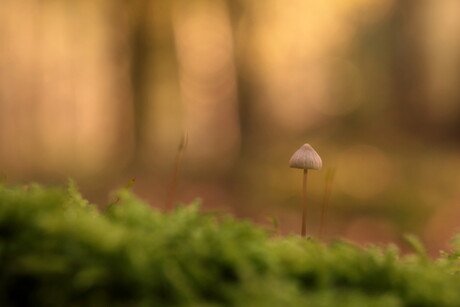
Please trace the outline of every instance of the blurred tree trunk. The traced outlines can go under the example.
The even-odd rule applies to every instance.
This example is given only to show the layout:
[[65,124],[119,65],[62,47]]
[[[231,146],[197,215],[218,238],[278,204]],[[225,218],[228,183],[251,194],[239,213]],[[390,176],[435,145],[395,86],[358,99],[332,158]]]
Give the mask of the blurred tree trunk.
[[[251,145],[256,138],[254,136],[255,132],[251,123],[254,116],[254,111],[251,104],[253,97],[252,88],[244,63],[244,56],[247,52],[242,35],[250,36],[252,31],[251,24],[247,22],[243,25],[243,18],[251,18],[247,15],[251,14],[248,7],[248,2],[243,0],[225,0],[229,9],[229,14],[232,27],[232,32],[235,52],[234,53],[234,59],[236,70],[236,82],[238,90],[238,104],[239,124],[241,132],[241,156],[245,156],[252,147]],[[244,25],[244,33],[240,30]]]
[[423,131],[423,136],[436,138],[450,134],[455,137],[458,131],[455,125],[460,126],[460,92],[458,85],[460,78],[459,68],[460,58],[460,40],[457,35],[460,28],[460,6],[459,2],[446,0],[436,1],[428,0],[424,1],[410,0],[396,1],[393,19],[394,51],[393,73],[395,93],[395,108],[399,116],[399,122],[409,130],[417,134]]
[[185,127],[189,134],[189,144],[186,155],[196,171],[200,173],[204,167],[212,174],[226,174],[232,169],[239,154],[241,133],[238,106],[238,90],[236,82],[235,58],[234,54],[235,49],[232,31],[232,26],[227,5],[223,0],[210,0],[188,1],[178,0],[174,8],[174,31],[178,63],[181,98],[185,111]]
[[129,45],[130,49],[130,74],[135,113],[135,135],[136,143],[133,164],[139,166],[153,168],[157,170],[164,169],[166,163],[170,162],[169,158],[173,156],[181,137],[183,130],[181,105],[178,92],[177,66],[171,16],[174,1],[160,1],[138,0],[131,4]]
[[397,115],[399,113],[399,121],[402,126],[413,131],[418,131],[427,129],[425,124],[427,119],[426,98],[426,68],[424,64],[422,52],[420,25],[420,20],[417,18],[420,11],[420,1],[416,0],[402,0],[396,2],[394,9],[393,22],[393,44],[394,48],[393,75],[395,94],[396,99],[394,101]]
[[[17,1],[5,0],[0,2],[0,29],[2,33],[0,49],[0,89],[0,166],[14,178],[48,177],[53,178],[89,176],[119,169],[126,162],[131,145],[129,132],[130,102],[127,98],[124,76],[125,60],[118,61],[116,66],[111,49],[117,47],[114,39],[120,26],[110,27],[112,3],[108,1],[83,1],[72,3],[65,1]],[[120,152],[118,145],[118,138],[123,138],[123,147]]]
[[460,89],[459,85],[460,81],[460,2],[449,0],[428,0],[423,2],[421,15],[420,19],[423,21],[422,30],[424,39],[422,41],[424,60],[427,70],[426,90],[428,99],[427,111],[429,115],[429,125],[436,131],[438,135],[448,135],[458,140],[458,134],[460,126]]
[[[135,145],[133,162],[138,161],[141,155],[142,149],[145,145],[146,139],[145,133],[146,131],[144,125],[149,116],[147,107],[149,103],[150,99],[148,91],[149,81],[149,77],[148,73],[152,64],[153,58],[153,48],[154,44],[151,32],[151,3],[154,1],[146,0],[139,0],[130,2],[132,13],[130,20],[130,35],[129,39],[130,53],[130,70],[131,82],[134,110],[134,125]],[[120,8],[126,5],[123,0],[120,4]]]

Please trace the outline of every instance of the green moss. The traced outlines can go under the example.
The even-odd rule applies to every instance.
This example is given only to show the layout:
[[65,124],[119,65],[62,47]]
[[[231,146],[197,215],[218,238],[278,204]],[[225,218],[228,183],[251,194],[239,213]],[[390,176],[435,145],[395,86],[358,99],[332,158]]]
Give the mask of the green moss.
[[120,191],[118,201],[110,206],[102,213],[81,197],[74,184],[70,183],[68,189],[46,188],[37,185],[13,188],[0,187],[0,306],[276,306],[460,306],[460,278],[457,272],[458,253],[454,252],[439,261],[431,262],[422,252],[402,259],[395,247],[361,249],[349,243],[339,241],[326,245],[311,239],[306,240],[295,236],[273,239],[263,230],[249,223],[200,213],[198,203],[183,207],[172,213],[166,214],[153,209],[136,198],[126,189]]

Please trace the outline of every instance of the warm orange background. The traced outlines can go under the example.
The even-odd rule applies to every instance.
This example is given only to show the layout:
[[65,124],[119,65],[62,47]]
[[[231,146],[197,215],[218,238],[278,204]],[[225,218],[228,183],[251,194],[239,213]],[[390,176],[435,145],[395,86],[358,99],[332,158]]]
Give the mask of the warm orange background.
[[316,237],[328,170],[335,168],[325,238],[342,237],[360,242],[395,243],[403,247],[402,234],[414,233],[420,236],[435,256],[440,248],[448,248],[448,240],[460,227],[460,2],[453,0],[358,0],[292,1],[218,0],[135,0],[131,1],[91,0],[71,1],[1,0],[0,8],[0,177],[11,183],[37,181],[51,183],[73,177],[78,181],[85,195],[94,201],[107,202],[109,192],[137,177],[134,191],[157,207],[163,207],[172,177],[175,156],[183,131],[188,131],[189,142],[182,160],[175,201],[188,202],[198,197],[203,198],[203,208],[227,212],[271,226],[269,217],[278,218],[282,234],[300,231],[301,171],[288,168],[289,157],[305,142],[311,143],[323,159],[323,170],[309,172],[309,232]]

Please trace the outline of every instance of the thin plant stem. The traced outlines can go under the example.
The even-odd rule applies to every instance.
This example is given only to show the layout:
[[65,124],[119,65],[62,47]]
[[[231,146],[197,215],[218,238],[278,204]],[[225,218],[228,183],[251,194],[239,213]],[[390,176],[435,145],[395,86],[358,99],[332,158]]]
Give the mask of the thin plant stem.
[[176,155],[175,160],[172,180],[169,187],[168,195],[166,199],[165,208],[168,211],[173,209],[173,205],[174,197],[177,186],[180,168],[182,156],[183,156],[187,143],[187,133],[184,133]]
[[[125,190],[129,190],[134,183],[135,183],[136,179],[136,177],[132,177],[134,178],[131,178],[129,182],[122,188]],[[107,208],[118,203],[120,201],[120,197],[118,195],[115,200],[107,205]]]
[[335,168],[329,168],[326,174],[326,182],[325,189],[322,206],[321,217],[320,222],[319,237],[322,238],[324,229],[326,224],[329,204],[332,189],[332,185],[334,180],[335,174]]
[[302,202],[302,220],[301,235],[302,237],[306,237],[306,227],[307,207],[307,202],[306,193],[308,169],[304,169],[303,176],[303,183]]

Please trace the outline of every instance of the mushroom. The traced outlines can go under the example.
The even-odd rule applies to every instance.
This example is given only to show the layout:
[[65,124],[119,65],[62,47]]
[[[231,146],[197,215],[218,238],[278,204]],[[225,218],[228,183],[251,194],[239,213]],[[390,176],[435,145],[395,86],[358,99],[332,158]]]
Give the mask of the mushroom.
[[302,217],[301,236],[306,237],[306,219],[307,209],[306,190],[308,169],[312,169],[317,170],[321,169],[322,165],[322,161],[320,157],[317,153],[312,146],[307,143],[299,148],[292,156],[289,163],[291,168],[298,168],[304,170],[303,175],[303,182],[302,205]]

